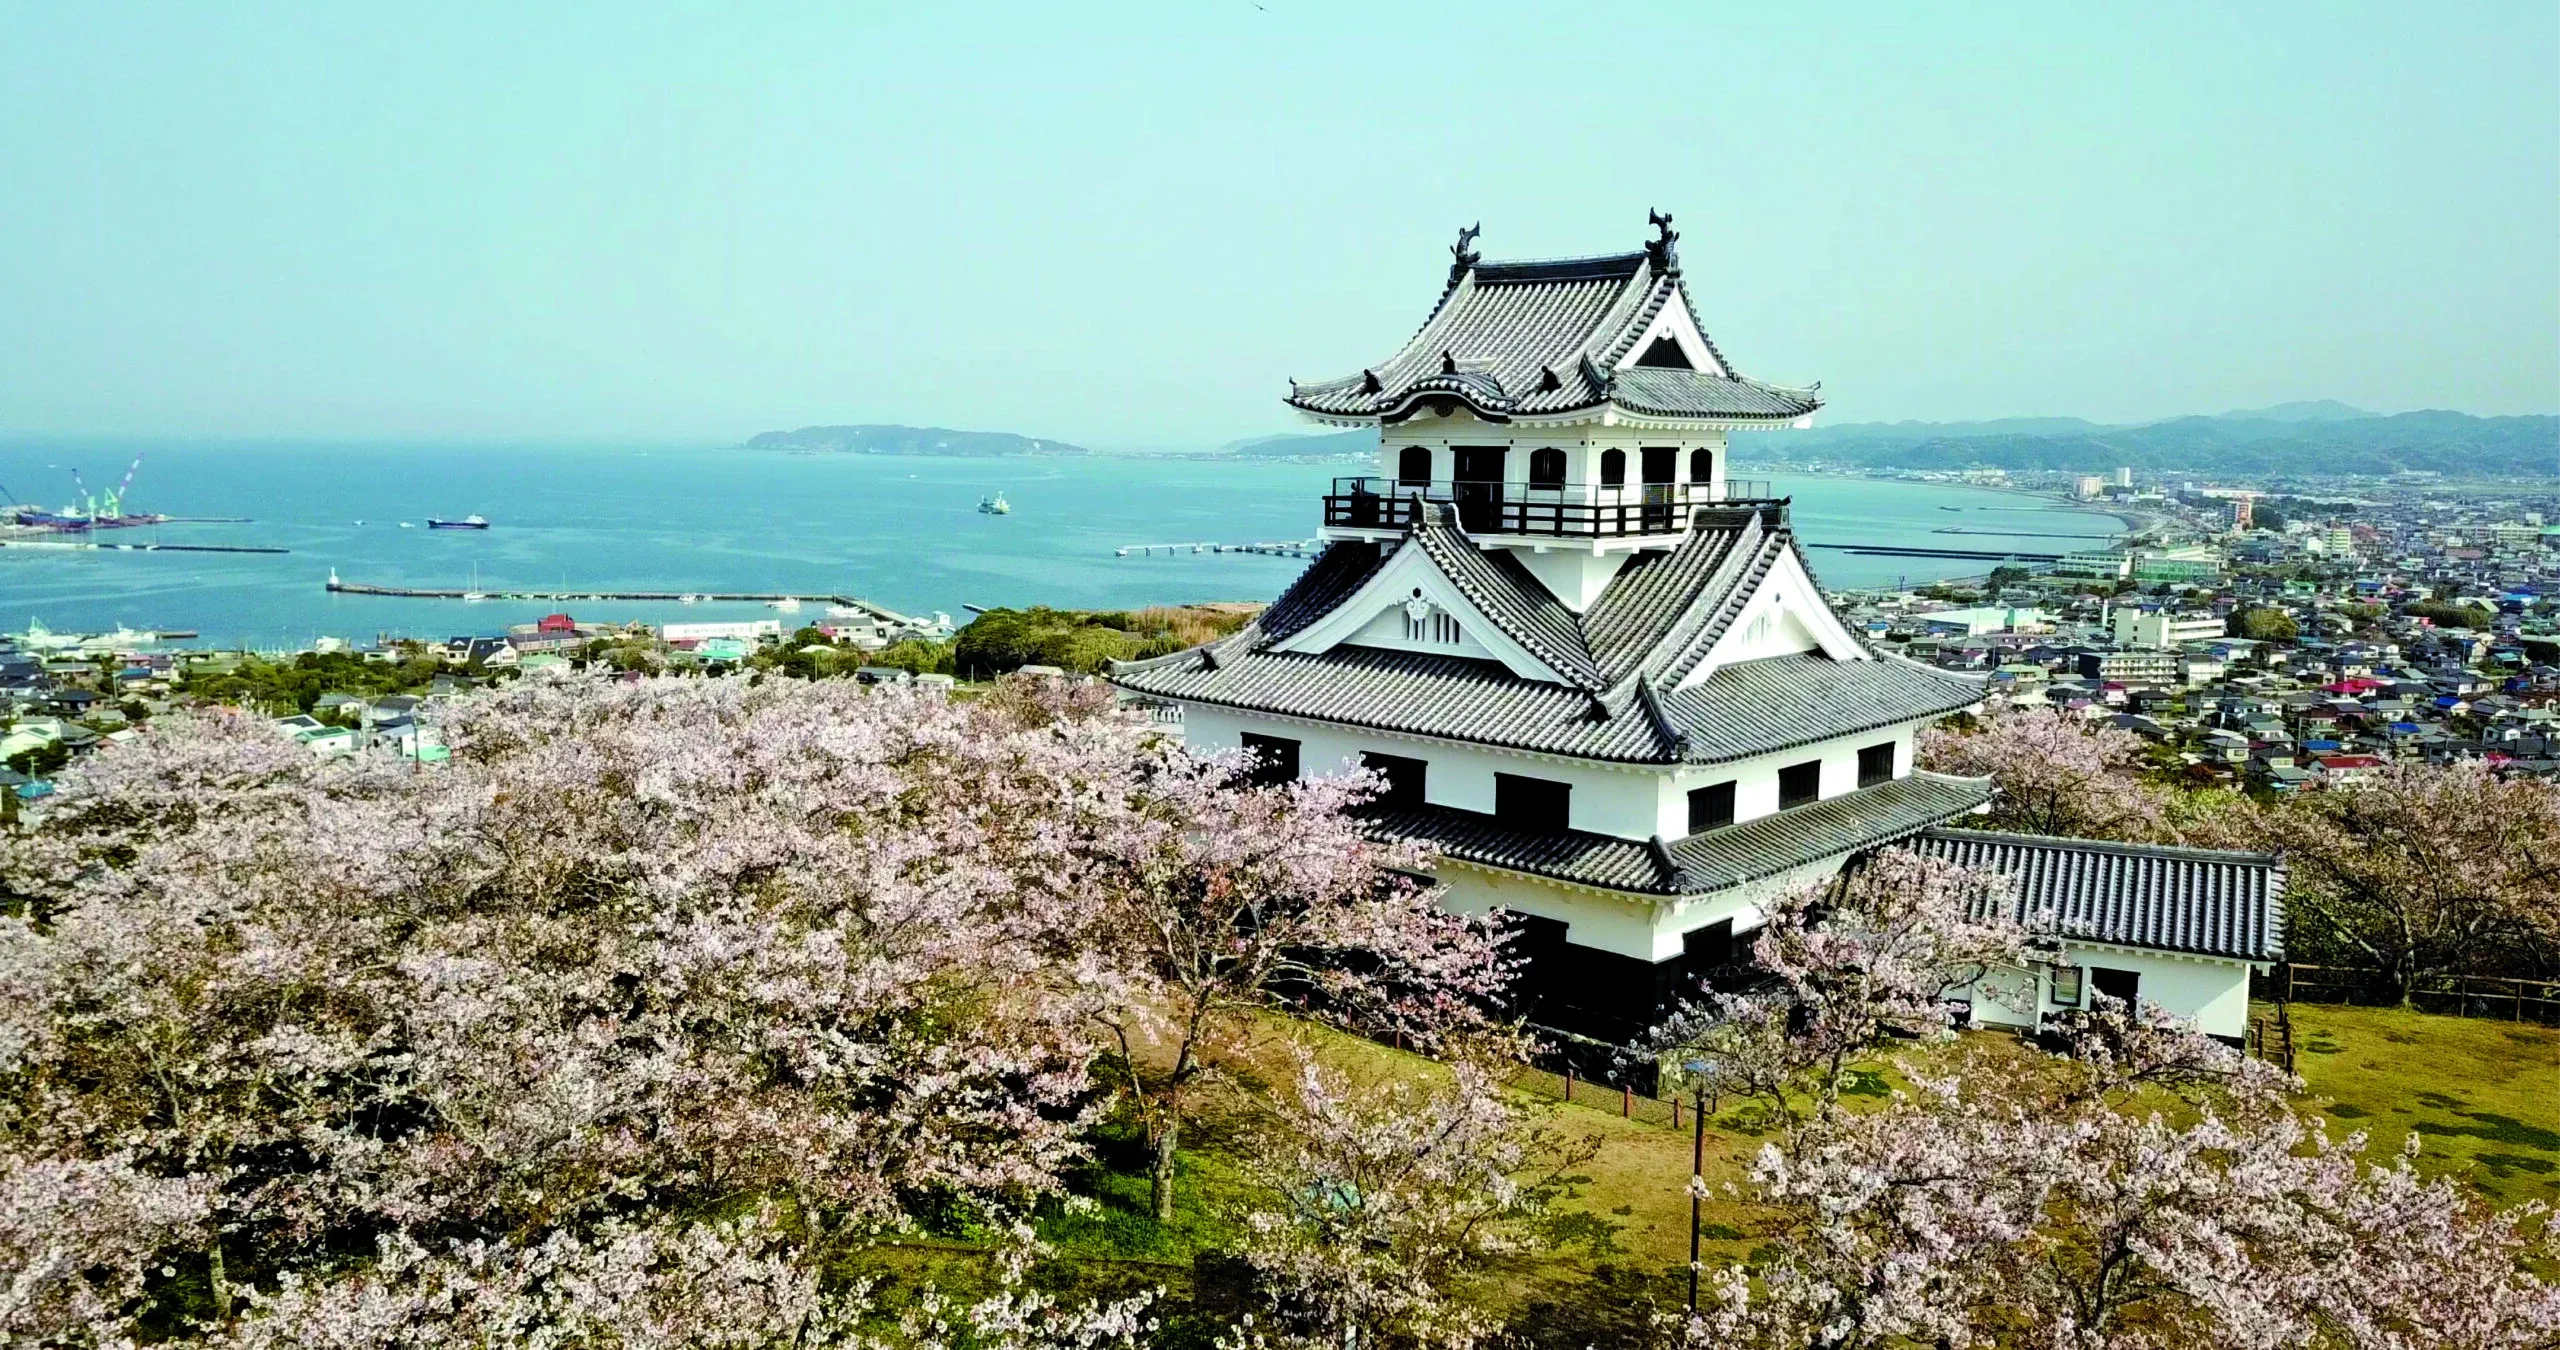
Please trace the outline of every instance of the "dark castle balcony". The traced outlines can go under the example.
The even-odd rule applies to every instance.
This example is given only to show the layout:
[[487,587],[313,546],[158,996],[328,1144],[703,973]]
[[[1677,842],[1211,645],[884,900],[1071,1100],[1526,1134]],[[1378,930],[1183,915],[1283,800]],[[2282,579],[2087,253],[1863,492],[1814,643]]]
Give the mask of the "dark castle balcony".
[[1449,503],[1457,508],[1460,526],[1470,534],[1592,539],[1677,534],[1686,530],[1695,506],[1772,500],[1766,480],[1726,480],[1721,486],[1682,484],[1595,485],[1470,481],[1404,481],[1378,476],[1337,478],[1325,499],[1324,526],[1339,529],[1403,530],[1413,524],[1423,503]]

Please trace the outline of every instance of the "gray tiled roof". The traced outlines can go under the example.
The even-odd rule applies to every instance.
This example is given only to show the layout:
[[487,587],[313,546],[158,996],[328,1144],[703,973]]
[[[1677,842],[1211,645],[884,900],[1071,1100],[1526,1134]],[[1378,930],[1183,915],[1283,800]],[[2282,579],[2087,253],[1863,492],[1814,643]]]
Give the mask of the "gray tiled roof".
[[1936,829],[1916,837],[1911,844],[1916,852],[2009,877],[2017,889],[2008,918],[2060,934],[2113,944],[2270,962],[2282,958],[2286,868],[2276,855],[2143,845],[1959,829]]
[[1431,503],[1410,535],[1440,569],[1498,628],[1568,679],[1586,689],[1600,688],[1606,681],[1592,658],[1578,619],[1508,551],[1479,549],[1455,524],[1453,506]]
[[1701,833],[1673,843],[1629,840],[1577,830],[1536,831],[1505,824],[1489,815],[1443,807],[1402,808],[1374,813],[1370,827],[1381,834],[1430,842],[1452,859],[1607,889],[1657,896],[1695,895],[1717,891],[1902,838],[1977,808],[1989,799],[1988,781],[1920,773],[1808,806]]
[[1866,661],[1839,662],[1815,652],[1731,664],[1701,683],[1659,696],[1665,717],[1689,736],[1690,750],[1681,757],[1693,763],[1729,759],[1958,711],[1981,701],[1984,685],[1980,682],[1887,655]]
[[[1735,375],[1652,367],[1612,370],[1674,294],[1688,300],[1678,267],[1656,268],[1646,251],[1576,259],[1474,264],[1449,285],[1429,318],[1396,355],[1353,376],[1292,386],[1289,403],[1310,412],[1352,417],[1392,416],[1415,395],[1438,393],[1458,398],[1495,417],[1576,411],[1614,401],[1632,410],[1659,415],[1757,421],[1792,420],[1820,407],[1817,391],[1781,388]],[[1727,371],[1731,369],[1710,339],[1708,349]]]
[[1951,712],[1980,701],[1980,681],[1886,656],[1842,662],[1814,652],[1735,663],[1687,689],[1678,686],[1776,562],[1795,548],[1781,505],[1756,508],[1702,508],[1679,548],[1632,558],[1581,616],[1568,611],[1507,552],[1480,550],[1439,512],[1417,522],[1399,548],[1417,548],[1501,630],[1555,669],[1566,682],[1523,679],[1494,661],[1343,645],[1321,654],[1270,650],[1350,597],[1394,553],[1368,542],[1333,544],[1254,625],[1205,648],[1114,666],[1114,682],[1137,693],[1489,745],[1632,763],[1720,762]]

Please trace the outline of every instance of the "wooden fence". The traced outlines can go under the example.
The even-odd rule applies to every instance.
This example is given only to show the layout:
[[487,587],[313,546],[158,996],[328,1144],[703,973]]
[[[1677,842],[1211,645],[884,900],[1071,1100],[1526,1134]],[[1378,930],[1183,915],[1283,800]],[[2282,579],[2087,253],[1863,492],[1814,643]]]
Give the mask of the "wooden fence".
[[[2407,1000],[2412,1008],[2431,1013],[2560,1026],[2560,982],[2485,976],[2435,976],[2414,981]],[[2252,996],[2264,1002],[2393,1006],[2399,1002],[2378,970],[2286,964],[2252,978]]]

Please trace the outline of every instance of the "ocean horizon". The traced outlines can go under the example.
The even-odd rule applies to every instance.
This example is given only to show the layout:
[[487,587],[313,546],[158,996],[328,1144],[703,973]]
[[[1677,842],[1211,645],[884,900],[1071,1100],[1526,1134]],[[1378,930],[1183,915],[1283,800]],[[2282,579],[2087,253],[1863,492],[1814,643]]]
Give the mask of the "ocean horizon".
[[[539,600],[469,602],[331,593],[327,580],[419,589],[724,592],[854,596],[912,615],[944,612],[965,623],[969,606],[1095,608],[1270,599],[1306,565],[1303,559],[1224,553],[1116,557],[1128,545],[1299,541],[1316,534],[1326,485],[1363,469],[1359,461],[1280,462],[1181,453],[950,457],[810,453],[625,442],[219,442],[104,439],[0,442],[0,483],[22,500],[67,501],[76,469],[92,492],[112,485],[142,456],[125,509],[183,518],[168,524],[97,533],[101,542],[282,547],[279,554],[0,549],[0,630],[37,622],[55,631],[196,630],[196,645],[293,649],[325,636],[359,640],[497,633],[564,607]],[[2063,503],[1997,489],[1795,474],[1769,476],[1807,541],[2056,553],[2112,538],[2119,522]],[[1984,572],[1983,560],[1864,557],[1816,547],[1810,560],[1826,587],[1870,587]],[[661,622],[769,616],[757,603],[579,602],[566,607],[580,620]],[[429,530],[428,516],[489,519],[488,531]],[[977,501],[1001,491],[1013,514],[980,514]]]

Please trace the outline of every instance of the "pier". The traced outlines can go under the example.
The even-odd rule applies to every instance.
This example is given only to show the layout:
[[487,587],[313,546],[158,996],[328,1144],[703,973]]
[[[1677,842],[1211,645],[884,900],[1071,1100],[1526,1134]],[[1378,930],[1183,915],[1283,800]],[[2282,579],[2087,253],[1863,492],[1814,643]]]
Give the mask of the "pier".
[[102,542],[97,541],[53,538],[38,539],[12,538],[0,540],[0,547],[84,551],[104,550],[119,551],[254,554],[287,554],[289,549],[281,547]]
[[1311,558],[1321,551],[1323,541],[1314,539],[1229,544],[1209,541],[1128,545],[1115,549],[1115,557],[1152,556],[1160,551],[1166,555],[1242,553],[1276,557]]
[[1806,547],[1839,551],[1861,556],[1958,559],[2019,562],[2058,562],[2062,555],[2054,553],[1891,546],[1848,543],[1808,543]]
[[858,597],[840,595],[690,591],[531,590],[498,587],[473,591],[451,589],[388,587],[341,581],[333,573],[325,586],[331,593],[385,597],[448,600],[500,600],[548,602],[609,601],[764,603],[783,601],[855,608],[892,625],[921,628],[927,623]]

